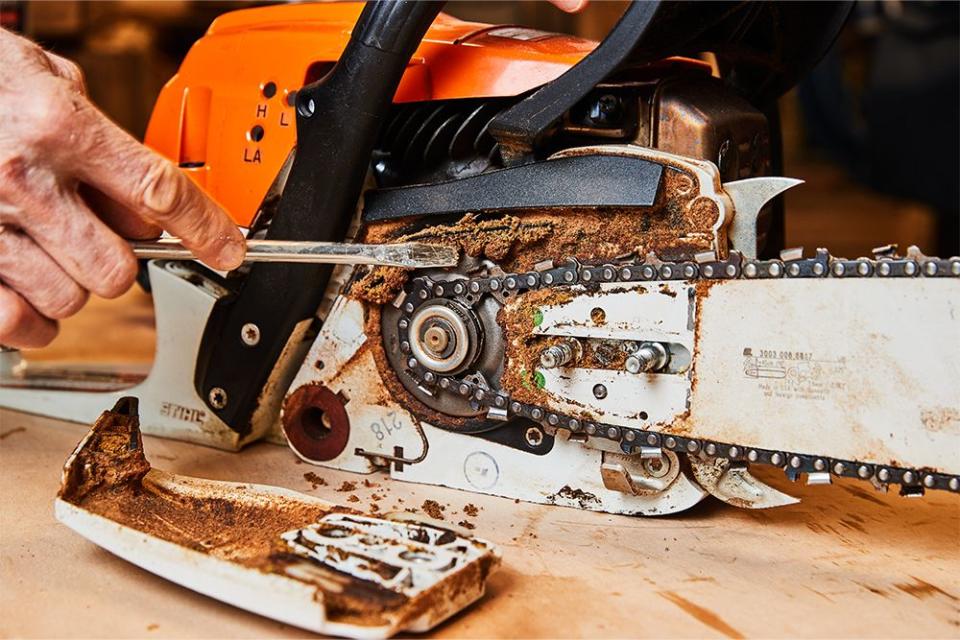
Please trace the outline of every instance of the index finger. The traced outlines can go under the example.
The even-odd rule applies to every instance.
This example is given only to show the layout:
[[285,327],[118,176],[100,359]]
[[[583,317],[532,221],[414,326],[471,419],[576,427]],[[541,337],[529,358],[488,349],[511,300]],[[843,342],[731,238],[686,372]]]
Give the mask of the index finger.
[[72,171],[81,179],[136,214],[157,224],[180,239],[197,257],[214,268],[228,270],[239,267],[245,254],[245,243],[242,234],[223,209],[219,206],[171,162],[143,146],[85,100],[76,110],[78,142],[68,154]]

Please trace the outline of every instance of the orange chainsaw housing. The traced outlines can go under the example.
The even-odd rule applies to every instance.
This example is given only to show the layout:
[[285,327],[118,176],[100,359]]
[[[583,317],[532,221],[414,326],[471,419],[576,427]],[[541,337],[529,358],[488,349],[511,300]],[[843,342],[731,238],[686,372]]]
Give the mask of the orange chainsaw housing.
[[[364,3],[285,4],[237,11],[218,17],[188,53],[176,75],[162,89],[146,132],[145,143],[176,163],[226,209],[239,226],[249,226],[263,198],[296,141],[293,94],[298,88],[323,76],[339,58]],[[395,103],[518,95],[555,79],[593,50],[596,42],[514,26],[498,26],[462,21],[441,13],[413,56],[394,98]]]

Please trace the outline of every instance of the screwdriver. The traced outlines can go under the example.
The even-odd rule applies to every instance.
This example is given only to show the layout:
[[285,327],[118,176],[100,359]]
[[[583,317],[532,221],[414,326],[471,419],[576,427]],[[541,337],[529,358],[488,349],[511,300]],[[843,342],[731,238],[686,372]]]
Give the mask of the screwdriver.
[[[247,240],[246,262],[268,262],[346,264],[358,264],[417,269],[455,266],[458,262],[458,251],[455,247],[414,242],[393,244],[360,244],[302,241],[268,240]],[[131,247],[136,257],[146,259],[194,260],[195,256],[176,238],[164,238],[159,240],[131,242]]]

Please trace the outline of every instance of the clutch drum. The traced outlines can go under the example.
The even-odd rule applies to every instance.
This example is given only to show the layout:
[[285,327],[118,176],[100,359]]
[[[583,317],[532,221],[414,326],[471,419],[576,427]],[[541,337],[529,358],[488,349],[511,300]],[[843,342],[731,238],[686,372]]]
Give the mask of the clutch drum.
[[433,300],[420,307],[410,320],[409,333],[410,354],[425,368],[436,373],[449,375],[462,371],[473,362],[481,345],[482,335],[476,319],[471,312],[458,303],[447,300]]
[[401,341],[398,325],[402,312],[391,305],[383,305],[381,329],[387,358],[404,388],[434,412],[458,418],[483,418],[454,424],[437,424],[438,415],[425,415],[414,406],[406,407],[420,418],[438,427],[465,432],[484,431],[501,424],[486,419],[486,409],[456,393],[427,383],[411,374],[406,363],[412,356],[420,365],[418,376],[430,371],[437,376],[457,376],[476,382],[485,382],[494,388],[498,387],[503,365],[502,334],[495,318],[501,305],[495,298],[488,296],[478,301],[436,298],[424,301],[409,319],[409,325]]

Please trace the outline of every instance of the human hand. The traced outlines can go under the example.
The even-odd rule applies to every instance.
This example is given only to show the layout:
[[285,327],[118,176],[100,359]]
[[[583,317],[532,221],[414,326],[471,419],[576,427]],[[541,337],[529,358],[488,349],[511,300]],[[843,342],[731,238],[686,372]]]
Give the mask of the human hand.
[[106,298],[118,296],[131,286],[137,275],[137,261],[124,238],[142,239],[158,236],[162,228],[179,237],[196,256],[214,268],[227,270],[240,266],[245,252],[244,238],[227,214],[170,162],[151,151],[115,125],[87,99],[82,74],[74,63],[45,51],[33,43],[0,28],[0,304],[0,344],[21,348],[46,345],[57,334],[57,321],[75,313],[85,304],[89,292]]
[[589,0],[550,0],[550,2],[563,11],[570,13],[577,13],[581,11],[589,4]]

